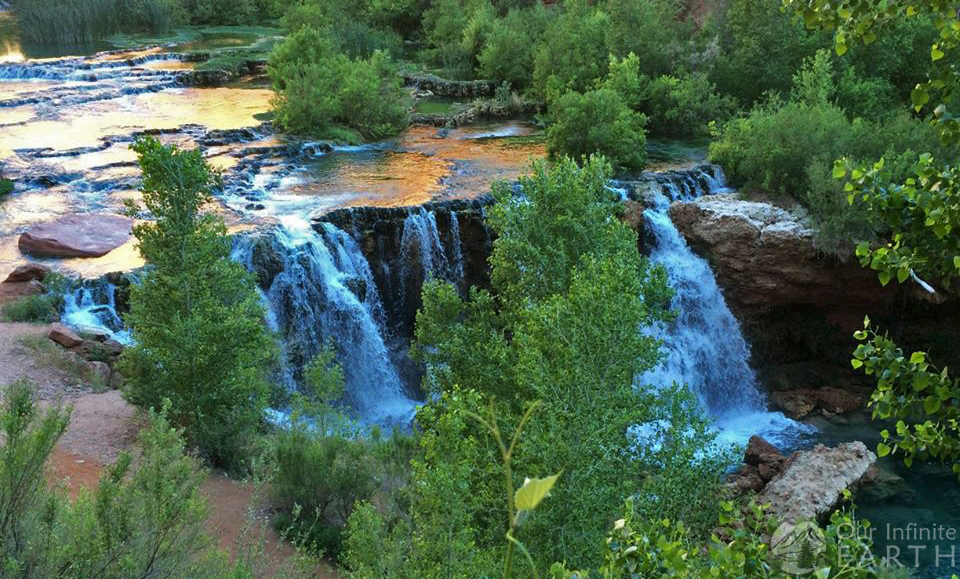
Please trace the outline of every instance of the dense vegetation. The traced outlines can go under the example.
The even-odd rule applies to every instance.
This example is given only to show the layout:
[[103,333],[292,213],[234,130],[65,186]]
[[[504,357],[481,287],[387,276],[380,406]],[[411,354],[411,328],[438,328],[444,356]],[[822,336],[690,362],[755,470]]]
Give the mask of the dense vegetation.
[[176,26],[191,24],[205,24],[234,25],[259,23],[265,19],[278,17],[282,6],[275,0],[13,0],[21,32],[26,40],[43,43],[86,44],[118,32],[164,32]]
[[[124,353],[121,367],[130,401],[159,412],[147,434],[144,468],[164,484],[147,489],[125,459],[97,491],[95,512],[83,501],[67,507],[63,529],[34,507],[14,504],[19,536],[61,537],[64,528],[87,530],[92,545],[114,529],[101,519],[115,511],[136,520],[122,549],[137,549],[153,536],[147,530],[172,528],[176,546],[197,535],[196,464],[182,457],[180,435],[210,463],[237,469],[256,461],[267,462],[278,527],[301,548],[337,558],[351,579],[474,577],[533,575],[680,577],[780,577],[762,540],[772,524],[757,507],[726,502],[721,483],[732,449],[719,447],[701,410],[683,384],[641,384],[637,378],[660,361],[659,344],[640,329],[672,319],[666,276],[637,253],[637,235],[625,225],[606,183],[615,173],[643,169],[647,135],[714,136],[709,155],[747,195],[759,193],[800,204],[816,227],[821,249],[876,269],[883,285],[914,279],[935,292],[954,293],[960,269],[956,104],[958,31],[953,7],[933,0],[898,10],[875,0],[787,0],[792,13],[764,0],[729,0],[701,21],[674,0],[567,0],[552,6],[525,0],[444,0],[245,2],[143,0],[134,11],[107,0],[19,3],[24,25],[79,43],[121,28],[156,30],[178,23],[244,22],[281,15],[287,37],[271,54],[269,72],[276,95],[276,123],[287,131],[352,141],[389,137],[408,123],[409,101],[399,79],[403,67],[464,79],[485,78],[541,106],[552,164],[538,163],[516,188],[499,183],[487,221],[496,235],[491,262],[492,285],[464,293],[435,279],[425,285],[412,353],[424,367],[427,401],[417,412],[413,435],[386,437],[360,427],[336,409],[344,381],[331,347],[322,350],[306,369],[304,390],[293,398],[289,422],[274,430],[263,423],[272,348],[252,279],[230,255],[223,220],[202,211],[217,180],[198,151],[180,151],[146,138],[135,145],[144,173],[144,203],[155,220],[134,230],[149,270],[132,293],[129,323],[138,344]],[[879,378],[871,403],[876,417],[897,421],[878,453],[950,463],[960,473],[960,381],[920,352],[906,353],[867,320],[852,365]],[[35,473],[47,455],[17,447],[25,435],[36,439],[25,447],[47,452],[66,420],[59,410],[32,422],[37,410],[15,389],[8,396],[4,450]],[[851,568],[831,566],[843,549],[852,557],[870,546],[837,533],[853,516],[842,510],[825,527],[827,546],[817,577],[878,577],[887,573],[871,561]],[[12,569],[51,561],[97,560],[75,545],[38,557],[0,528]],[[167,516],[170,498],[149,495],[173,488],[184,501],[181,510]],[[60,19],[57,25],[31,19],[33,5]],[[16,495],[40,496],[37,477]],[[28,317],[45,311],[40,302],[22,305]],[[199,550],[187,549],[189,565],[199,564]]]

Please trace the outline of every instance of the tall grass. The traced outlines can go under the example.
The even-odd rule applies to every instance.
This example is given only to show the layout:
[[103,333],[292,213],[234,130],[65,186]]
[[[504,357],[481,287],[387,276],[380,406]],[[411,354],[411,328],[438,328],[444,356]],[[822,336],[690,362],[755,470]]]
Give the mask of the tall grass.
[[15,7],[22,37],[28,41],[43,43],[70,44],[86,44],[122,30],[127,31],[161,32],[173,25],[178,16],[178,0],[17,0]]

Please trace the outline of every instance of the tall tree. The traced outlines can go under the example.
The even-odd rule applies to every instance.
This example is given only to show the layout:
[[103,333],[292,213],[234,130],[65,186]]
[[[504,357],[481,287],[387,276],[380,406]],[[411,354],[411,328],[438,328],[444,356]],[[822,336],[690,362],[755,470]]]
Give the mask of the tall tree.
[[135,225],[134,234],[147,267],[142,283],[132,286],[130,311],[126,318],[136,344],[123,352],[121,370],[127,382],[126,397],[138,406],[159,408],[169,399],[169,419],[184,429],[187,441],[212,463],[225,466],[237,465],[248,437],[261,421],[268,389],[265,374],[272,351],[272,341],[263,323],[264,313],[251,275],[239,263],[229,260],[230,244],[223,218],[203,210],[217,178],[197,150],[181,150],[148,137],[133,144],[143,171],[143,206],[156,219]]

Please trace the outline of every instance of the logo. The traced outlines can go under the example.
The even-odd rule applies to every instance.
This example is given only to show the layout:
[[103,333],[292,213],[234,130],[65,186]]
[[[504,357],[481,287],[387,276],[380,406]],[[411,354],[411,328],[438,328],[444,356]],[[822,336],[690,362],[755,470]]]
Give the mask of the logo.
[[826,549],[825,540],[822,530],[814,522],[801,522],[796,524],[784,523],[777,528],[771,540],[771,554],[783,572],[797,576],[809,574],[815,569],[819,555]]

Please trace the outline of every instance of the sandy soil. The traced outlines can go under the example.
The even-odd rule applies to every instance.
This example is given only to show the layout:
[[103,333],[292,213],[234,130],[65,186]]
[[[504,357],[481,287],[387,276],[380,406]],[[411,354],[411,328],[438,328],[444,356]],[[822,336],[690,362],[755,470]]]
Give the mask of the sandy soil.
[[[37,396],[42,405],[61,403],[71,405],[73,409],[69,426],[50,459],[49,470],[51,481],[75,497],[81,490],[94,488],[106,465],[112,464],[123,450],[132,450],[139,430],[144,422],[137,410],[123,399],[119,391],[95,392],[87,385],[80,384],[55,368],[37,363],[30,350],[17,341],[24,336],[43,336],[48,326],[0,323],[0,386],[25,376],[37,384]],[[212,472],[202,487],[212,510],[206,526],[222,547],[236,556],[241,546],[261,543],[267,560],[265,577],[295,552],[292,546],[280,539],[267,522],[265,502],[252,484],[236,481]],[[317,577],[337,577],[336,573],[325,568],[317,570]]]

